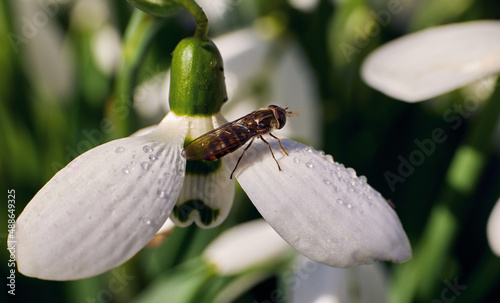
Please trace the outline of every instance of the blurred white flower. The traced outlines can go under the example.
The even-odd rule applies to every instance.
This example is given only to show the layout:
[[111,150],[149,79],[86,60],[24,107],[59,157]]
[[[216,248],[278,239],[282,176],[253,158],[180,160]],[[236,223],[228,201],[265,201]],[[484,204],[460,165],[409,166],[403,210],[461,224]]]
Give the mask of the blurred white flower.
[[230,275],[237,274],[256,266],[275,260],[282,258],[286,253],[291,251],[291,247],[272,229],[270,225],[263,220],[256,220],[238,225],[226,231],[216,238],[205,250],[203,255],[210,264],[214,265],[218,274],[223,275]]
[[498,256],[500,257],[500,198],[495,205],[492,211],[488,220],[487,227],[487,235],[488,241],[492,251]]
[[65,7],[58,2],[40,1],[11,1],[15,16],[13,16],[15,32],[8,34],[15,51],[20,53],[21,61],[26,74],[33,87],[46,97],[44,100],[53,100],[64,101],[68,99],[75,85],[75,67],[72,62],[71,57],[71,50],[65,46],[63,32],[57,21],[57,14]]
[[388,301],[387,294],[387,281],[385,272],[382,264],[374,264],[345,269],[341,268],[335,268],[323,265],[310,260],[304,257],[299,257],[295,269],[293,278],[286,280],[293,283],[284,285],[290,286],[290,303],[297,303],[307,302],[314,303],[349,303],[354,302],[365,303],[380,303]]
[[500,70],[500,21],[487,20],[467,22],[434,27],[401,37],[384,45],[369,55],[363,64],[361,73],[364,81],[371,86],[394,98],[409,102],[415,102],[425,100],[453,90],[481,79],[487,76],[498,74]]
[[319,0],[288,0],[288,1],[292,7],[293,7],[304,12],[310,12],[314,11],[317,7],[319,3]]

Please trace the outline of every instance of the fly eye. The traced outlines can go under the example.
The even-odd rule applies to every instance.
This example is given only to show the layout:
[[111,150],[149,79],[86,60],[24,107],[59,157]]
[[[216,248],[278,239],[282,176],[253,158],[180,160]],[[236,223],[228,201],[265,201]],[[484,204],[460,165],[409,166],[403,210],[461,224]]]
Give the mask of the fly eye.
[[278,122],[278,127],[276,128],[280,129],[284,127],[286,122],[286,112],[285,112],[281,110],[277,110],[273,112],[276,119]]

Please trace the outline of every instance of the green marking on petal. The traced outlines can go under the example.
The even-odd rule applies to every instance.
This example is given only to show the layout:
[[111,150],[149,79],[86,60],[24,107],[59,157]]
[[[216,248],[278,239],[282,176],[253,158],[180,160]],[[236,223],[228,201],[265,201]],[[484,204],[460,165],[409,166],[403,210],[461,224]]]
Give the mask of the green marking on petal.
[[201,223],[207,226],[211,224],[212,222],[216,220],[220,213],[220,209],[214,209],[205,204],[202,200],[198,199],[191,199],[179,205],[175,205],[173,209],[172,213],[179,221],[184,222],[188,220],[191,213],[196,210],[199,212]]
[[[186,163],[186,174],[195,175],[208,175],[217,171],[221,166],[221,160],[219,159],[215,161],[201,160],[188,160]],[[193,139],[187,136],[184,141],[184,147],[186,147]]]
[[197,175],[208,175],[217,171],[221,166],[221,160],[219,159],[215,161],[201,160],[188,160],[186,164],[186,174]]

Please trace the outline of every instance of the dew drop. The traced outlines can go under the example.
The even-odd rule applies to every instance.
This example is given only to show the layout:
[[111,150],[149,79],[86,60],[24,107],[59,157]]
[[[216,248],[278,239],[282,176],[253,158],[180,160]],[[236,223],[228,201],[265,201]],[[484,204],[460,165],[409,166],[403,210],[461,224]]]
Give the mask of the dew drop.
[[330,155],[326,155],[325,158],[330,164],[333,164],[334,162],[334,160],[332,156]]
[[349,209],[353,208],[351,207],[353,206],[349,203],[345,203],[345,207]]
[[313,151],[310,147],[306,147],[303,149],[307,152],[312,153]]
[[300,161],[298,158],[295,158],[293,159],[294,163],[298,164]]
[[155,155],[151,154],[149,157],[150,160],[155,161],[157,159]]
[[326,178],[323,182],[325,183],[323,184],[329,185],[332,183],[328,180]]
[[128,174],[130,172],[127,168],[123,168],[122,171],[123,173]]
[[142,169],[147,170],[151,165],[147,162],[141,162],[141,165]]
[[122,147],[117,147],[115,150],[116,153],[120,153],[124,151],[124,148]]
[[363,175],[359,177],[359,178],[362,184],[363,183],[367,183],[367,179],[366,176]]
[[147,225],[150,225],[151,223],[151,221],[150,220],[146,220],[143,222]]
[[160,198],[166,198],[167,196],[165,191],[163,190],[158,190],[158,191],[157,193]]
[[311,168],[315,167],[314,166],[313,163],[309,162],[307,162],[306,165],[306,167]]
[[349,167],[349,168],[346,169],[349,174],[353,177],[356,177],[356,173],[354,169]]
[[338,187],[334,186],[333,189],[334,187],[334,191],[338,192],[339,191]]
[[342,199],[338,199],[336,200],[339,205],[342,205],[343,203]]
[[152,148],[147,145],[145,145],[144,147],[143,145],[143,150],[145,153],[149,153],[152,152]]

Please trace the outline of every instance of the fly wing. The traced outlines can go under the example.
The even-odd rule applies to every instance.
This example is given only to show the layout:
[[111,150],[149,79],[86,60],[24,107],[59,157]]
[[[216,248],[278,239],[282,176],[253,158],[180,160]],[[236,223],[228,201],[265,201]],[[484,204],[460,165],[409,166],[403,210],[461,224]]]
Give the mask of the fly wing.
[[250,130],[244,122],[247,116],[246,116],[235,121],[225,124],[218,128],[204,134],[194,140],[185,147],[182,154],[187,160],[200,160],[202,159],[214,161],[229,153],[233,152],[243,145],[256,134],[255,131]]

